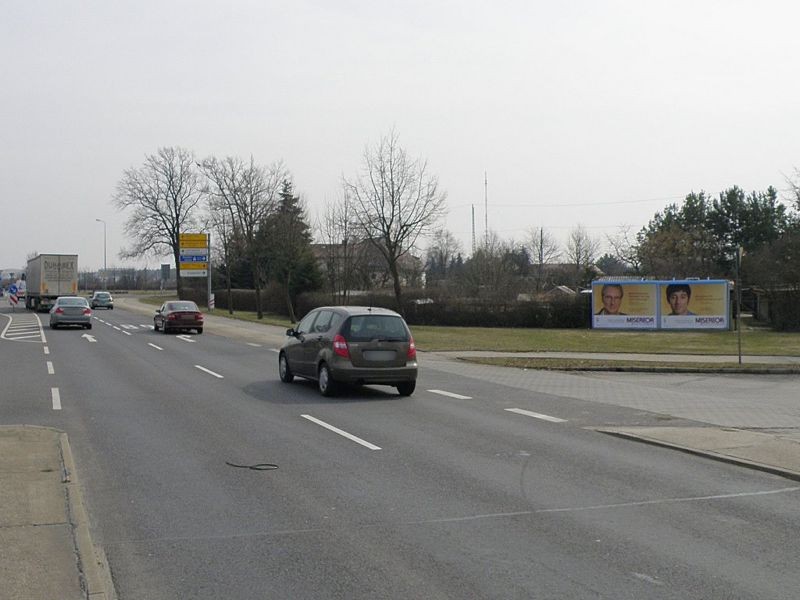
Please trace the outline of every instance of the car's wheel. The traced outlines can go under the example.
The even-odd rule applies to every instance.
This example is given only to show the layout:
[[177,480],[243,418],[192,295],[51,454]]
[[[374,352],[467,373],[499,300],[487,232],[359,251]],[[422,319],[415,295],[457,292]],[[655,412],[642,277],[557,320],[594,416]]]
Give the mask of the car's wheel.
[[396,386],[399,394],[402,396],[408,396],[412,395],[415,389],[416,385],[416,381],[410,381],[406,382],[402,382]]
[[51,322],[50,324],[50,328],[54,330],[57,329],[57,325],[56,324]]
[[197,333],[198,334],[202,334],[203,332],[203,328],[198,328],[196,329]]
[[321,394],[327,397],[333,396],[336,392],[337,387],[335,381],[332,377],[329,368],[327,364],[323,362],[319,367],[318,376],[318,387]]
[[159,327],[157,322],[155,320],[154,323],[153,328],[155,332],[159,331]]
[[164,323],[161,330],[164,334],[167,334],[168,332],[166,324]]
[[114,309],[113,305],[107,308],[111,309],[109,310],[113,310]]
[[85,328],[88,330],[91,330],[92,328],[92,324],[88,324],[86,326],[85,324]]
[[294,376],[288,363],[285,353],[281,353],[279,356],[279,373],[281,381],[285,383],[290,383],[294,380]]

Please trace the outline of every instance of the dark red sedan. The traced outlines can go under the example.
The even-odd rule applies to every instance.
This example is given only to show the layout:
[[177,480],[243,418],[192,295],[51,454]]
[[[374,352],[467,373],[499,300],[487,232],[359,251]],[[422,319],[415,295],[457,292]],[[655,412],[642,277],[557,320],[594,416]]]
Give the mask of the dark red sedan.
[[154,331],[161,331],[165,332],[182,330],[183,331],[196,330],[198,334],[203,334],[204,316],[195,303],[191,301],[167,301],[156,312],[154,319]]

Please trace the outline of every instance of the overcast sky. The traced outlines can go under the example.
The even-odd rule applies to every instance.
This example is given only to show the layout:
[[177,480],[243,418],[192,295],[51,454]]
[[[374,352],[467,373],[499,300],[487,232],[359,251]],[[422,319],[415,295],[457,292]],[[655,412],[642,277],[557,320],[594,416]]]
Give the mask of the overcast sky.
[[[416,1],[202,1],[71,2],[4,2],[0,24],[0,202],[3,227],[0,268],[23,267],[29,252],[77,253],[82,270],[103,265],[103,223],[107,223],[108,266],[129,264],[119,259],[125,217],[110,202],[124,169],[138,166],[161,146],[182,146],[199,156],[251,156],[264,165],[283,159],[313,217],[340,194],[342,175],[353,176],[360,168],[363,150],[394,128],[409,154],[426,158],[448,196],[447,226],[470,252],[472,204],[480,238],[484,228],[484,172],[488,174],[488,224],[503,238],[524,239],[529,228],[543,226],[562,240],[579,223],[600,239],[626,225],[636,232],[661,208],[701,188],[715,195],[734,184],[749,190],[787,187],[785,177],[800,166],[799,4],[795,1],[551,2]],[[136,264],[155,267],[163,260],[152,256]]]

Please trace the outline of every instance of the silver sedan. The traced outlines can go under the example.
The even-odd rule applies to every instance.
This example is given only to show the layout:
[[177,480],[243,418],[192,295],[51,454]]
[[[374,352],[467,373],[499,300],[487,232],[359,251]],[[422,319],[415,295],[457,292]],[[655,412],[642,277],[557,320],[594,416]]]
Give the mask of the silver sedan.
[[92,328],[91,318],[92,316],[92,311],[86,298],[75,296],[63,296],[58,298],[49,312],[50,316],[50,329],[56,329],[61,326],[72,325],[76,325],[88,329]]

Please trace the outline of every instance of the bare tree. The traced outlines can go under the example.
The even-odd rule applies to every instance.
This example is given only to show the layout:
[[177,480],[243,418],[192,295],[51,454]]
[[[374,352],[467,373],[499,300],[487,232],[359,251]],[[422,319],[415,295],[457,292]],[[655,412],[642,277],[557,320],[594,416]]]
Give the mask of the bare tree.
[[346,304],[350,292],[356,284],[356,275],[365,260],[365,247],[362,231],[351,215],[351,206],[343,200],[329,203],[326,207],[323,215],[317,226],[318,234],[322,242],[325,277],[326,282],[334,303],[339,302]]
[[394,293],[398,308],[402,311],[401,292],[401,279],[398,267],[398,260],[413,249],[419,237],[428,233],[444,212],[446,193],[439,191],[437,178],[428,173],[427,161],[420,159],[411,159],[399,143],[397,134],[393,131],[381,139],[374,148],[367,147],[363,154],[363,171],[352,180],[344,179],[347,200],[356,219],[365,235],[383,256],[394,284]]
[[582,225],[579,224],[571,230],[565,246],[565,257],[570,264],[574,267],[574,274],[575,278],[574,283],[576,290],[585,282],[587,270],[591,267],[598,255],[600,248],[600,241],[590,235]]
[[229,216],[233,235],[241,243],[243,251],[250,260],[252,268],[256,299],[256,308],[258,319],[263,318],[261,291],[266,282],[265,257],[263,253],[258,234],[266,219],[275,208],[281,183],[288,176],[282,163],[276,163],[267,168],[257,165],[252,156],[248,163],[237,157],[229,157],[219,160],[213,156],[204,160],[200,165],[208,183],[204,190],[209,196],[210,205],[216,210],[225,212]]
[[435,231],[427,248],[425,265],[427,276],[427,282],[431,283],[438,280],[446,280],[451,270],[451,266],[457,255],[462,252],[462,246],[453,233],[448,230],[442,228]]
[[182,148],[166,147],[158,150],[157,154],[147,156],[141,167],[127,169],[117,186],[114,203],[120,210],[134,209],[124,226],[125,235],[132,240],[132,245],[120,252],[120,258],[137,258],[143,255],[162,256],[169,251],[175,259],[178,297],[183,297],[179,249],[180,235],[196,226],[201,196],[200,178],[195,168],[194,154],[190,151]]
[[559,245],[553,234],[542,227],[537,228],[531,228],[528,233],[527,247],[528,247],[533,267],[534,276],[537,292],[541,291],[543,287],[545,278],[545,264],[551,263],[557,261],[560,256],[560,250]]
[[638,274],[641,270],[640,246],[638,242],[630,232],[630,226],[621,224],[616,235],[607,235],[606,238],[613,251],[614,256],[620,261],[628,265]]

